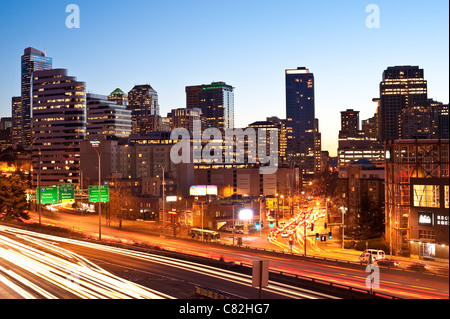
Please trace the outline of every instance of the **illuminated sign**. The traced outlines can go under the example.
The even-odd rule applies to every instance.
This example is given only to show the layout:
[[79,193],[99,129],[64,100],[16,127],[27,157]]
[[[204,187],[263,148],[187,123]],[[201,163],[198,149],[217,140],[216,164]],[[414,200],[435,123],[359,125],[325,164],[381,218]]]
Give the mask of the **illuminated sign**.
[[422,226],[434,226],[434,214],[430,212],[419,212],[418,215],[418,224]]
[[100,144],[101,142],[99,141],[95,138],[94,140],[90,141],[92,147],[97,148]]
[[206,188],[206,194],[209,195],[217,195],[218,191],[217,193],[217,186],[215,185],[207,185]]
[[190,195],[193,196],[200,196],[213,195],[217,195],[218,193],[218,189],[216,185],[194,185],[190,187]]
[[166,196],[166,201],[169,202],[176,202],[177,200],[177,196]]
[[190,187],[190,195],[195,196],[205,196],[206,194],[206,185],[194,185]]
[[449,216],[437,215],[437,225],[441,225],[448,226],[449,224]]

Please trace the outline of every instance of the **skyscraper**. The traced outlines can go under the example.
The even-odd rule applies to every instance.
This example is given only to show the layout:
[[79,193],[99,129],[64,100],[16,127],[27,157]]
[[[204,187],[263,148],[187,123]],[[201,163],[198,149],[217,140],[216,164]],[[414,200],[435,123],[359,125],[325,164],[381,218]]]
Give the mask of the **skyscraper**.
[[211,84],[207,85],[186,86],[186,108],[199,108],[202,112],[202,116],[205,120],[206,127],[213,127],[222,130],[229,128],[234,128],[234,88],[224,82],[212,82]]
[[106,137],[110,136],[121,137],[128,137],[131,133],[132,123],[130,110],[126,109],[126,107],[108,99],[108,97],[104,95],[94,94],[88,93],[87,96],[87,105],[86,103],[87,115],[86,128],[88,136]]
[[80,184],[80,143],[86,138],[86,102],[85,83],[77,81],[75,77],[68,76],[66,69],[51,69],[53,70],[34,71],[33,76],[33,149],[33,185],[37,185],[37,179],[40,173],[42,187],[64,183]]
[[383,78],[380,84],[380,136],[382,141],[401,138],[401,112],[406,108],[421,106],[425,106],[427,102],[427,82],[424,78],[424,70],[416,66],[411,66],[402,66],[388,67],[383,73]]
[[21,58],[21,102],[19,111],[15,112],[16,116],[13,120],[14,125],[13,128],[13,144],[22,146],[26,149],[30,149],[32,140],[31,116],[32,104],[32,79],[34,71],[47,70],[52,68],[52,58],[47,57],[45,53],[28,46],[24,51],[24,54]]
[[144,136],[153,130],[154,117],[159,117],[159,110],[158,97],[157,93],[150,85],[146,84],[147,85],[136,85],[129,91],[128,96],[128,109],[132,111],[133,130],[133,134]]
[[314,74],[304,67],[299,67],[296,69],[288,69],[285,71],[286,89],[286,118],[287,140],[287,157],[296,162],[302,169],[305,176],[314,174],[315,162],[314,148],[315,134],[315,113],[314,90]]
[[117,104],[127,106],[128,104],[128,97],[119,87],[109,94],[108,99],[117,103]]

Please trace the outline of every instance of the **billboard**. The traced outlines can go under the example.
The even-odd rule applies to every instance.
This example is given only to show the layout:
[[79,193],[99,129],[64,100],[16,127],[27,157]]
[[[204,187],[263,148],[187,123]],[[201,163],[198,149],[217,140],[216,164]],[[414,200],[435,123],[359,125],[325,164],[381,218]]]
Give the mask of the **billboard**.
[[217,195],[218,193],[217,189],[217,185],[194,185],[190,187],[190,195],[193,196],[200,196],[213,195]]

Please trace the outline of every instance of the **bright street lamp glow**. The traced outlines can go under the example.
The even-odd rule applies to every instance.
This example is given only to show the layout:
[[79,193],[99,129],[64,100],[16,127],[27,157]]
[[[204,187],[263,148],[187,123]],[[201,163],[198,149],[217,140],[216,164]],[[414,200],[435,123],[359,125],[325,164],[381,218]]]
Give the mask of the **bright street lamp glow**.
[[239,211],[239,219],[244,220],[251,220],[253,217],[253,211],[250,209],[243,209]]

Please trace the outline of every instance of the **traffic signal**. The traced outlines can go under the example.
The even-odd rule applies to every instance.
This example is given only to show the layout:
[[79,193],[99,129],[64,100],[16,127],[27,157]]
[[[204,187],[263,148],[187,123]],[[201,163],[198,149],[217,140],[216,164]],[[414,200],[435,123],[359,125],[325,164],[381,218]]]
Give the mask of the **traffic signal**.
[[260,223],[258,222],[256,222],[255,227],[256,230],[259,230],[260,228]]
[[331,239],[332,239],[332,234],[331,230],[328,234],[328,238]]
[[319,233],[316,233],[316,240],[317,242],[320,238],[320,237]]
[[273,228],[274,224],[273,225],[273,221],[270,221],[269,227],[272,228]]

